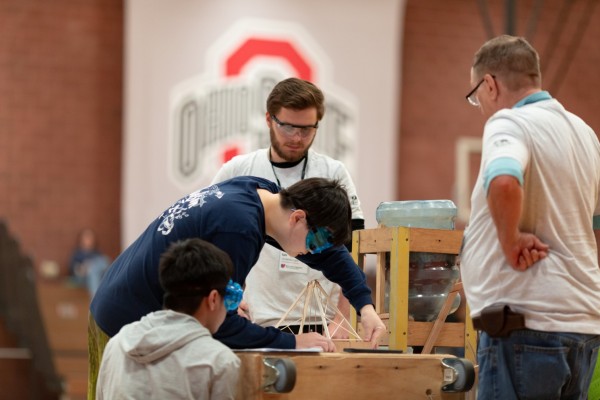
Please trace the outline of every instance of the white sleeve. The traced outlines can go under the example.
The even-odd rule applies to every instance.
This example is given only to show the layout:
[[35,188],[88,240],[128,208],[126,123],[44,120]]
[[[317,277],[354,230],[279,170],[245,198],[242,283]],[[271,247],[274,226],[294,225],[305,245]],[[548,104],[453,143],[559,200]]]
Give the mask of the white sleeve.
[[522,128],[510,118],[499,116],[491,118],[485,126],[483,138],[482,155],[482,160],[484,163],[484,171],[491,161],[501,158],[510,158],[516,160],[520,164],[523,171],[525,170],[530,158],[530,152],[524,137]]
[[215,175],[211,181],[211,185],[230,179],[237,176],[235,172],[235,163],[233,159],[225,163]]
[[598,187],[597,202],[596,209],[594,213],[595,223],[596,221],[598,227],[595,229],[600,229],[600,183]]
[[352,212],[352,219],[364,219],[364,215],[361,206],[360,202],[355,185],[347,169],[343,164],[344,163],[339,162],[339,165],[333,178],[338,179],[341,184],[346,188],[349,198],[351,204]]

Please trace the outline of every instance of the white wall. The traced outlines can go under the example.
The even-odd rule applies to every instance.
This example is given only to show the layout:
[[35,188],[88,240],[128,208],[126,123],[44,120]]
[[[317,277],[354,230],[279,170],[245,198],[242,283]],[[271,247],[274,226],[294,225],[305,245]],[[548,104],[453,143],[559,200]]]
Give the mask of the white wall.
[[[404,2],[395,0],[290,0],[284,1],[262,0],[128,0],[126,6],[126,77],[123,201],[123,247],[132,242],[151,221],[173,202],[189,192],[208,184],[210,177],[209,171],[183,183],[174,179],[172,171],[173,157],[173,110],[178,96],[197,89],[200,97],[205,84],[209,86],[223,82],[222,57],[238,34],[270,35],[296,44],[310,61],[314,72],[314,82],[323,89],[328,99],[334,99],[351,111],[354,124],[346,136],[351,148],[343,161],[348,165],[358,189],[365,214],[367,227],[376,227],[375,210],[380,201],[394,200],[399,96],[401,36]],[[295,69],[275,58],[258,59],[240,75],[251,76],[254,69],[272,66],[276,73],[293,74]],[[315,148],[329,155],[331,148]],[[264,114],[255,115],[264,125]],[[325,135],[320,128],[318,135]]]

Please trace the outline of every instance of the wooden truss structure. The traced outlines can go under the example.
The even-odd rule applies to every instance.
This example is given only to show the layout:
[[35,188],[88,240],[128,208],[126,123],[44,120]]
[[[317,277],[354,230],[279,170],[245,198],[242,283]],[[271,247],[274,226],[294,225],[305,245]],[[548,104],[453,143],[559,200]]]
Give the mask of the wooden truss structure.
[[[281,329],[285,329],[291,325],[299,325],[299,332],[304,332],[305,326],[308,326],[310,331],[317,331],[316,326],[320,324],[324,336],[333,340],[339,350],[349,347],[370,347],[370,344],[363,341],[351,323],[331,299],[331,295],[326,292],[321,285],[318,280],[311,280],[301,292],[275,326]],[[301,318],[284,324],[291,312],[300,307],[302,307]],[[344,331],[342,335],[349,339],[334,339],[335,335],[340,331]],[[328,316],[328,310],[334,311],[333,317]],[[310,329],[311,326],[315,326],[315,329]]]

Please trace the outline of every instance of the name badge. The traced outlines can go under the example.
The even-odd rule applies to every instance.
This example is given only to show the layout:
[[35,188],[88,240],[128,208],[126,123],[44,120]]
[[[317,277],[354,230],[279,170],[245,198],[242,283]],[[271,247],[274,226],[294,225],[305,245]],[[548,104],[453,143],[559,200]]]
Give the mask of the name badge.
[[300,261],[284,252],[280,252],[279,265],[279,271],[284,272],[291,273],[295,273],[308,274],[308,266],[304,264]]

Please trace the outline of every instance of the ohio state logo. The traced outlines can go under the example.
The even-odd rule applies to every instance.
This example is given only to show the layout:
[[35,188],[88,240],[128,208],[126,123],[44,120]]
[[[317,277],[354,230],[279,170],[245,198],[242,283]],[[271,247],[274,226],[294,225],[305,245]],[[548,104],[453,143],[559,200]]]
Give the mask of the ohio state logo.
[[286,78],[293,76],[313,82],[324,91],[326,102],[326,112],[313,145],[316,150],[344,162],[352,173],[354,163],[353,144],[357,135],[357,109],[351,95],[340,95],[340,89],[332,89],[333,85],[327,80],[329,63],[303,29],[293,24],[284,24],[280,22],[251,20],[239,22],[226,32],[207,53],[207,69],[205,73],[182,82],[172,89],[170,103],[170,130],[169,135],[170,171],[169,175],[179,186],[204,185],[210,182],[222,164],[236,155],[246,153],[269,145],[269,133],[264,118],[266,110],[266,98],[276,83]]

